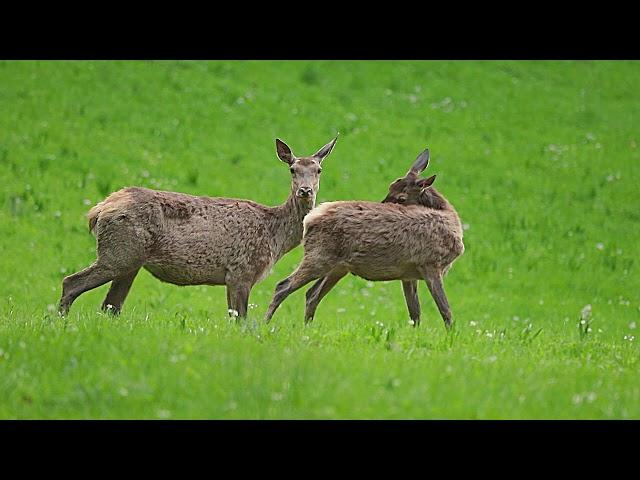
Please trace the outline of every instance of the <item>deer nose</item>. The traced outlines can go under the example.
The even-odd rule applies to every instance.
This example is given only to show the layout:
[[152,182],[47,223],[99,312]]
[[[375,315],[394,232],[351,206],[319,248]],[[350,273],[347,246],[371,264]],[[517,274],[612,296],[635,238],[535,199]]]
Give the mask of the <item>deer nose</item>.
[[310,187],[300,187],[297,192],[297,195],[300,197],[308,197],[312,195],[313,191],[314,190]]

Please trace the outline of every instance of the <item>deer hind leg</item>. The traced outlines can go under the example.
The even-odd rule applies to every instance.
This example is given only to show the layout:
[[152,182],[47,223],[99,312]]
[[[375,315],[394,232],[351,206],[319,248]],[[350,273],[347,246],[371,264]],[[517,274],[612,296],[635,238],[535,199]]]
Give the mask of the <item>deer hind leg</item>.
[[305,323],[308,324],[313,320],[317,307],[324,296],[348,273],[348,270],[335,268],[324,277],[320,279],[307,291],[306,296],[305,319]]
[[[143,265],[144,255],[144,240],[142,240],[133,223],[129,222],[126,215],[122,214],[115,217],[106,217],[99,216],[95,227],[97,242],[97,259],[92,265],[78,273],[66,277],[63,281],[63,290],[59,307],[59,314],[65,315],[76,298],[83,293],[100,286],[110,281],[118,279],[115,286],[112,287],[114,297],[123,287],[119,279],[139,269]],[[110,289],[108,296],[112,294]],[[122,301],[124,301],[125,291]]]
[[452,324],[452,316],[450,307],[444,290],[442,272],[437,270],[429,270],[425,272],[425,281],[443,319],[447,329],[451,328]]
[[116,315],[120,313],[123,304],[128,294],[134,280],[139,270],[139,268],[131,272],[114,278],[112,282],[108,293],[102,304],[102,310]]
[[417,280],[411,280],[409,281],[402,281],[402,285],[407,307],[409,312],[410,317],[413,322],[414,327],[417,327],[420,323],[421,309],[417,292]]
[[90,266],[81,271],[64,278],[61,298],[59,304],[59,314],[64,317],[68,312],[72,304],[78,296],[85,292],[100,286],[112,280],[115,276],[113,270],[96,261]]
[[276,310],[279,306],[289,295],[310,282],[324,276],[331,270],[331,266],[320,265],[315,261],[308,260],[305,258],[295,271],[288,277],[277,284],[272,301],[265,315],[265,321],[268,323]]

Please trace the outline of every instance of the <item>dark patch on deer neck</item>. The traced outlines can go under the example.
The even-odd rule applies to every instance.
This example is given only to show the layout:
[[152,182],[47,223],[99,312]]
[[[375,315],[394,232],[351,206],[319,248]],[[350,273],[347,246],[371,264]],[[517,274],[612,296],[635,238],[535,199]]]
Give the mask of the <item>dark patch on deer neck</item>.
[[285,203],[273,208],[273,216],[270,223],[271,237],[274,241],[273,242],[275,257],[275,261],[300,244],[302,239],[303,231],[303,220],[306,215],[313,207],[315,202],[311,202],[297,197],[293,191]]
[[420,197],[420,203],[424,206],[435,209],[440,210],[447,210],[452,208],[449,202],[434,188],[430,187],[423,191]]

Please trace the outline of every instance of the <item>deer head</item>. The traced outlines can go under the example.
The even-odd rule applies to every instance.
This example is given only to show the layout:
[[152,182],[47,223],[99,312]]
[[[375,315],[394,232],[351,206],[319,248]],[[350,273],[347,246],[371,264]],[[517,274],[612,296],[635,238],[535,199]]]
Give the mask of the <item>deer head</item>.
[[416,159],[410,169],[405,176],[394,181],[389,187],[389,191],[382,203],[395,203],[412,205],[425,203],[426,194],[435,180],[436,175],[426,178],[419,178],[419,174],[426,169],[429,162],[429,149],[425,149]]
[[338,138],[338,136],[311,156],[305,157],[296,157],[288,145],[279,139],[276,139],[276,147],[278,158],[289,165],[292,176],[292,193],[298,201],[305,202],[314,205],[319,186],[320,174],[322,170],[321,165],[323,161],[331,152]]

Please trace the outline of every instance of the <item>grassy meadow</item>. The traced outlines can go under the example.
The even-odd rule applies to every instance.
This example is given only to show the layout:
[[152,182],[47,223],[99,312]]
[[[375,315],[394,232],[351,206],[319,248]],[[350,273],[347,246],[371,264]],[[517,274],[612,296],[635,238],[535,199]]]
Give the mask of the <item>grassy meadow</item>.
[[[483,61],[57,61],[2,61],[0,67],[0,417],[4,419],[205,419],[640,419],[640,265],[637,258],[640,235],[640,62]],[[274,138],[282,138],[300,155],[312,154],[338,132],[341,138],[324,164],[318,202],[345,199],[382,200],[391,181],[404,174],[419,152],[429,146],[432,160],[424,175],[438,174],[435,185],[456,207],[465,225],[465,254],[455,263],[444,282],[457,326],[448,334],[423,281],[418,288],[423,311],[421,327],[410,327],[400,282],[371,282],[348,275],[320,304],[313,325],[303,326],[304,288],[285,300],[269,326],[261,322],[276,283],[288,275],[302,258],[302,246],[290,252],[252,292],[249,323],[237,324],[228,319],[224,287],[182,287],[161,283],[142,269],[118,318],[100,312],[108,284],[80,296],[64,320],[55,313],[64,276],[88,266],[95,258],[95,239],[87,230],[86,211],[113,191],[131,185],[203,195],[246,198],[273,206],[286,200],[291,175],[275,153]]]

